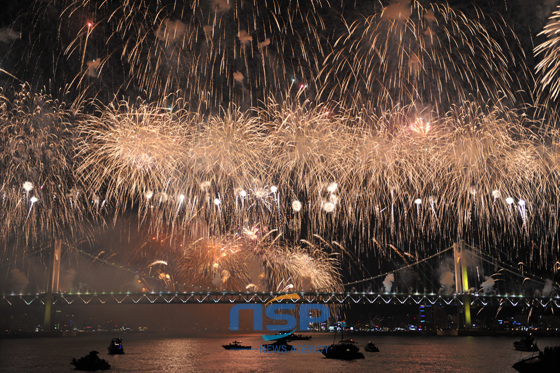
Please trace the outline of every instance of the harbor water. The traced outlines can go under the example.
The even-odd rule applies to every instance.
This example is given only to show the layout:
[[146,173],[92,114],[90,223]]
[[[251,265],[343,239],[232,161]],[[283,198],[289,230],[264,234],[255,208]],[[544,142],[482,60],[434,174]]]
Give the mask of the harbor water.
[[[311,340],[290,342],[297,350],[287,353],[267,352],[259,347],[263,344],[262,338],[256,334],[193,336],[176,336],[147,333],[134,333],[121,335],[99,334],[80,335],[76,337],[42,338],[0,338],[0,372],[62,372],[75,370],[70,363],[73,357],[78,358],[93,350],[99,351],[99,357],[107,360],[114,372],[338,372],[515,372],[511,365],[532,353],[514,351],[513,342],[519,338],[507,337],[447,337],[425,336],[354,335],[350,337],[355,340],[365,356],[364,360],[346,361],[327,359],[317,350],[320,346],[333,344],[334,334],[314,334]],[[113,336],[122,337],[125,355],[108,356],[107,347]],[[253,350],[228,351],[221,346],[239,339],[243,344],[252,346]],[[560,338],[541,338],[536,341],[541,349],[547,346],[560,345]],[[381,349],[378,353],[366,353],[363,348],[371,340]]]

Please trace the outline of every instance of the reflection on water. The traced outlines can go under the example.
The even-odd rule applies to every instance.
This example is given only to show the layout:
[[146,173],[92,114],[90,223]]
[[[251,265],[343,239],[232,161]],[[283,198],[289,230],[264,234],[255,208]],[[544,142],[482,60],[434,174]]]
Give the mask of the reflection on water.
[[[191,337],[175,337],[153,334],[122,334],[125,355],[108,355],[107,347],[113,335],[94,335],[69,338],[0,339],[0,371],[5,372],[61,372],[74,370],[70,363],[72,357],[80,357],[92,350],[100,351],[99,356],[109,361],[114,372],[265,372],[302,371],[313,372],[438,372],[515,372],[511,367],[514,362],[529,354],[513,350],[514,338],[498,337],[416,337],[382,336],[354,336],[362,351],[366,343],[371,340],[379,347],[380,353],[364,353],[367,359],[348,362],[325,359],[321,353],[265,353],[257,350],[264,343],[259,335],[242,335]],[[295,341],[291,343],[295,346],[314,345],[328,345],[332,343],[334,334],[314,334],[310,341]],[[227,351],[220,346],[237,339],[252,346],[254,350]],[[560,345],[560,338],[544,338],[537,341],[540,347]]]

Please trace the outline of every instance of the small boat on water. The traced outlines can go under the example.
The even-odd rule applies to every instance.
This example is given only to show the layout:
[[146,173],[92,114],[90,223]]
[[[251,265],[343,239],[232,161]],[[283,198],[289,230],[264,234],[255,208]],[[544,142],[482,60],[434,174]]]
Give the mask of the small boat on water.
[[222,345],[223,348],[227,350],[240,350],[251,349],[251,346],[246,346],[242,345],[240,341],[234,341],[227,345]]
[[367,352],[379,352],[379,349],[374,343],[370,342],[364,347],[364,350]]
[[73,357],[71,364],[74,365],[76,370],[92,371],[101,370],[110,370],[110,364],[106,360],[98,358],[98,351],[91,351],[89,354],[77,360]]
[[108,347],[108,353],[111,355],[120,354],[124,354],[124,351],[121,338],[113,338],[110,343]]
[[293,332],[284,333],[280,332],[281,333],[277,333],[273,336],[265,336],[269,338],[265,339],[270,341],[275,340],[279,340],[284,339],[288,341],[305,340],[309,340],[313,337],[309,335],[296,334],[292,334]]
[[522,351],[539,351],[539,349],[532,336],[530,335],[520,340],[513,343],[514,345],[515,350]]
[[560,369],[560,346],[556,346],[554,347],[548,347],[544,348],[544,351],[539,351],[539,354],[521,360],[513,365],[514,369],[521,373],[557,373]]
[[292,341],[299,340],[309,340],[313,337],[312,336],[299,334],[293,334],[287,338]]
[[327,358],[346,360],[363,359],[366,357],[360,352],[356,342],[351,339],[349,340],[340,340],[339,343],[333,344],[326,348],[322,351],[323,355]]

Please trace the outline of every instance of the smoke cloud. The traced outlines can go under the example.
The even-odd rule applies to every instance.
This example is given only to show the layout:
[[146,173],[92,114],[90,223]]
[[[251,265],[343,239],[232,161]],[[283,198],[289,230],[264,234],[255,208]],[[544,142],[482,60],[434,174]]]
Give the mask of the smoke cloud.
[[451,293],[453,290],[455,284],[455,280],[454,273],[450,271],[446,271],[446,272],[441,273],[440,278],[440,292],[447,293]]
[[552,292],[553,288],[553,284],[552,280],[548,279],[545,280],[545,285],[542,291],[542,295],[545,296],[550,296]]
[[10,271],[10,282],[12,286],[16,289],[21,292],[23,292],[28,285],[29,284],[29,280],[25,274],[20,270],[16,268]]
[[487,294],[493,291],[493,288],[495,284],[495,280],[491,277],[487,276],[485,276],[485,280],[481,285],[481,290],[482,292]]
[[439,292],[445,294],[454,292],[455,283],[454,266],[454,258],[449,258],[442,261],[438,270],[439,276],[440,288]]
[[391,291],[392,285],[394,281],[394,273],[393,275],[392,273],[387,275],[383,282],[384,290],[387,293]]
[[63,275],[61,279],[60,286],[60,290],[69,292],[74,290],[73,285],[77,273],[75,269],[71,268],[67,270],[66,270]]
[[21,38],[21,33],[17,32],[10,28],[6,27],[2,28],[0,28],[0,43],[5,43],[9,44],[13,41]]

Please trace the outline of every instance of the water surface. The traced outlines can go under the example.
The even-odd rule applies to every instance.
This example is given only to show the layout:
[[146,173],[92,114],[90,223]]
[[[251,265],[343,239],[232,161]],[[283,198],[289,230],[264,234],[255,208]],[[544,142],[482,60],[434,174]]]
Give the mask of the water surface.
[[[531,354],[513,350],[513,343],[517,338],[503,337],[452,337],[418,336],[354,336],[366,358],[350,362],[326,359],[319,353],[265,353],[257,350],[263,342],[259,335],[198,336],[193,337],[138,333],[118,335],[123,338],[123,344],[126,354],[113,356],[108,355],[107,347],[113,335],[88,335],[65,338],[42,338],[0,339],[0,371],[5,372],[62,372],[74,370],[70,362],[73,357],[79,358],[92,350],[100,351],[99,356],[110,362],[112,372],[295,372],[462,372],[516,372],[511,366],[520,359]],[[328,345],[332,343],[334,334],[314,334],[310,341],[295,341],[291,343],[302,350],[304,345]],[[252,346],[256,350],[227,351],[220,346],[236,339]],[[560,338],[542,338],[537,340],[539,347],[560,345]],[[370,340],[379,347],[380,353],[364,352],[363,347]]]

